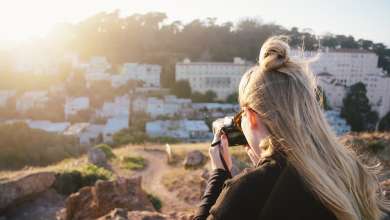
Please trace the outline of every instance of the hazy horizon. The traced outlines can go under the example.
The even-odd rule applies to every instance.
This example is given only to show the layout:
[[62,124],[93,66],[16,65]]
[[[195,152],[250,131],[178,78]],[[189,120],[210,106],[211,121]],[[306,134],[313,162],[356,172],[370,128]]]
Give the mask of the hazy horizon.
[[290,1],[279,1],[247,0],[228,2],[220,0],[210,1],[201,0],[195,1],[164,0],[144,1],[121,1],[117,0],[107,1],[70,0],[66,1],[54,1],[42,0],[24,2],[20,0],[4,1],[0,11],[0,42],[10,41],[18,42],[37,37],[42,37],[49,32],[51,27],[57,23],[76,23],[100,12],[111,12],[117,9],[120,10],[122,16],[138,13],[143,13],[154,11],[166,13],[169,21],[179,20],[186,24],[195,19],[204,19],[208,17],[217,17],[217,24],[229,21],[236,22],[243,18],[252,17],[259,18],[266,23],[274,23],[289,28],[296,26],[301,30],[308,28],[312,29],[314,33],[320,35],[328,32],[334,34],[351,35],[357,39],[362,38],[390,46],[390,16],[388,12],[390,8],[390,1],[380,0],[374,2],[359,2],[348,0],[338,1],[334,0],[326,1],[306,1],[302,0]]

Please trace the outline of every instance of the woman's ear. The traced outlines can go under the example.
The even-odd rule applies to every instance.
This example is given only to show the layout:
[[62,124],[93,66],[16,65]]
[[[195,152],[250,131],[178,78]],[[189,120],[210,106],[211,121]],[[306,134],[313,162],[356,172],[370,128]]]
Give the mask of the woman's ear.
[[251,128],[256,128],[258,125],[257,116],[255,112],[250,110],[251,109],[247,109],[247,114],[249,122]]

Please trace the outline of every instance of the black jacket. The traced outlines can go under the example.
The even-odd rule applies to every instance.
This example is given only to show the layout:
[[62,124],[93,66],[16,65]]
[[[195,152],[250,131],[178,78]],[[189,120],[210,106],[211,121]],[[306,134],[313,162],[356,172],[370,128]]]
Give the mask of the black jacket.
[[228,172],[222,169],[217,169],[212,172],[209,178],[206,190],[203,196],[194,220],[234,220],[248,220],[252,219],[267,220],[310,220],[336,220],[337,218],[326,208],[322,204],[307,188],[296,171],[286,160],[283,154],[277,153],[272,156],[262,159],[254,168],[231,178]]

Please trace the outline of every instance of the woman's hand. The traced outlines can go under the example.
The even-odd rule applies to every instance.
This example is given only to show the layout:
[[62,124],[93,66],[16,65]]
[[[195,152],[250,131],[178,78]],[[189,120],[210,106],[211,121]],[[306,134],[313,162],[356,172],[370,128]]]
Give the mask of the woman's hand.
[[227,138],[225,134],[222,134],[221,137],[221,143],[218,145],[209,148],[209,154],[211,161],[211,165],[213,170],[216,169],[225,169],[225,168],[222,163],[220,156],[220,151],[229,170],[229,172],[231,171],[232,167],[232,160],[230,154],[228,150],[228,142]]

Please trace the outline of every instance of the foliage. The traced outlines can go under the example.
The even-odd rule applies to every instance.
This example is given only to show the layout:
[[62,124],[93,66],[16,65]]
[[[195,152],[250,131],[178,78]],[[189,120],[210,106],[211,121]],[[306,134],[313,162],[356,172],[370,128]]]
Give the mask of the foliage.
[[203,94],[199,92],[195,92],[191,94],[191,98],[193,102],[215,102],[217,97],[216,93],[213,91],[209,90],[205,93]]
[[141,131],[137,129],[133,129],[129,128],[130,129],[123,129],[113,135],[113,146],[118,146],[128,144],[140,144],[144,143],[147,138],[147,136],[144,131]]
[[125,169],[136,170],[143,169],[146,165],[146,161],[143,157],[137,156],[126,156],[121,158],[121,167]]
[[161,137],[150,137],[146,140],[149,142],[154,143],[160,143],[164,144],[167,143],[172,144],[181,142],[179,141],[181,140],[173,137],[163,136],[159,136]]
[[191,88],[189,82],[186,80],[178,80],[180,81],[175,81],[177,82],[173,85],[172,92],[175,95],[179,98],[190,98],[191,96]]
[[226,98],[226,102],[234,104],[237,104],[238,102],[238,93],[236,92],[230,95]]
[[24,166],[43,166],[71,157],[77,156],[86,151],[78,145],[74,138],[58,134],[49,133],[39,129],[30,129],[27,124],[23,122],[18,123],[10,124],[4,124],[0,125],[0,168],[7,169],[16,168],[20,168]]
[[84,165],[80,170],[67,170],[56,174],[56,179],[53,187],[58,192],[62,194],[67,195],[76,192],[81,188],[85,186],[89,186],[94,185],[97,180],[108,180],[112,178],[112,174],[111,171],[105,169],[91,164]]
[[162,207],[162,201],[157,196],[150,193],[147,194],[149,200],[150,200],[154,208],[158,211],[160,211]]
[[116,156],[113,152],[111,147],[109,145],[105,144],[100,144],[98,145],[97,145],[93,148],[97,148],[102,150],[105,154],[107,159],[110,159],[108,160],[115,158]]
[[347,123],[351,126],[351,131],[359,131],[372,130],[375,126],[376,121],[378,120],[378,116],[376,112],[371,110],[371,107],[369,103],[369,100],[366,95],[367,91],[366,92],[366,87],[363,83],[359,82],[349,88],[345,98],[343,100],[343,105],[341,111],[341,116],[346,119]]
[[380,121],[379,126],[379,130],[382,131],[390,131],[390,112],[388,112]]
[[370,141],[367,146],[368,146],[368,147],[370,151],[376,154],[380,152],[386,148],[386,143],[384,141],[380,140],[372,140],[374,141]]

